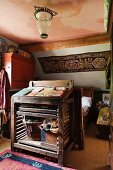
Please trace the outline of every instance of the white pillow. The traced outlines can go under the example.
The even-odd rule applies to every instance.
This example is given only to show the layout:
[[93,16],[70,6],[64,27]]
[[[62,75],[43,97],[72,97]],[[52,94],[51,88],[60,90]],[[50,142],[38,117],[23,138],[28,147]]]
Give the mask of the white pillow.
[[92,103],[92,101],[91,97],[89,97],[83,96],[82,99],[82,108],[83,108],[87,106],[87,107],[91,107]]

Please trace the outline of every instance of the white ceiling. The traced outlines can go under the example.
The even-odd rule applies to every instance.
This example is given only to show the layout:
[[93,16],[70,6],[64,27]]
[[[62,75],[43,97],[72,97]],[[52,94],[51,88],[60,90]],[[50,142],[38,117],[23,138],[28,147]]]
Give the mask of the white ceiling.
[[[103,33],[105,32],[104,25],[104,0],[47,0],[43,1],[39,0],[0,0],[0,35],[1,35],[16,42],[20,44],[23,43],[42,42],[46,43],[47,42],[51,42],[74,39],[90,35],[94,35],[98,34]],[[49,33],[49,37],[45,40],[41,39],[36,25],[36,20],[34,16],[34,5],[38,6],[42,6],[45,5],[49,8],[58,13],[58,15],[54,16],[52,20],[52,23],[51,28]]]

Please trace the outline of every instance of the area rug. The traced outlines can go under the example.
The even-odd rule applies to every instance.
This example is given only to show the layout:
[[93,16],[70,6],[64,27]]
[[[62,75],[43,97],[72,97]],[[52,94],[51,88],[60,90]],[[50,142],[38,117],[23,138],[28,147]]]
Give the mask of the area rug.
[[47,161],[43,159],[38,158],[31,156],[16,152],[12,152],[8,150],[6,151],[5,151],[1,153],[0,154],[0,170],[75,170],[75,169],[64,167],[62,167],[55,163]]

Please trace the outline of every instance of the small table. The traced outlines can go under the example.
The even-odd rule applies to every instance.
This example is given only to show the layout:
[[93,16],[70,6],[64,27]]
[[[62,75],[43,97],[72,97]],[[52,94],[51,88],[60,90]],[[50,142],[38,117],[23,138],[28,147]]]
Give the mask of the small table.
[[113,123],[113,122],[110,122],[110,117],[109,108],[108,107],[104,107],[100,109],[97,121],[97,126],[99,133],[99,138],[100,138],[104,139],[109,140],[110,131],[110,127]]

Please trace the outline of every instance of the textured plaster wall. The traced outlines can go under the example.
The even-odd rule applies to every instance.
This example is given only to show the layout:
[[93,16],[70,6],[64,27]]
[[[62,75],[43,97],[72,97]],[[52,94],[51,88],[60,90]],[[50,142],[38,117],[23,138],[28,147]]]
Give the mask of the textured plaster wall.
[[44,74],[39,62],[38,61],[38,57],[58,56],[61,56],[73,54],[79,54],[83,53],[92,52],[106,51],[110,50],[110,44],[108,43],[104,44],[102,44],[86,46],[79,47],[73,48],[68,48],[60,50],[49,51],[45,52],[35,52],[33,53],[35,57],[36,61],[36,77],[39,79],[44,80],[49,79],[47,80],[61,79],[65,79],[74,80],[74,84],[77,86],[85,86],[96,87],[104,90],[105,88],[105,71],[98,71],[86,72],[82,72],[64,73],[58,73]]

